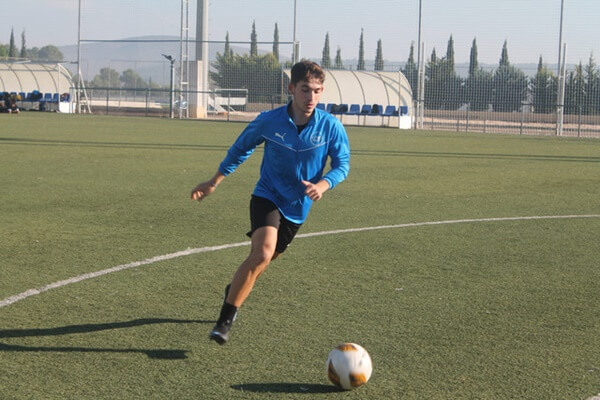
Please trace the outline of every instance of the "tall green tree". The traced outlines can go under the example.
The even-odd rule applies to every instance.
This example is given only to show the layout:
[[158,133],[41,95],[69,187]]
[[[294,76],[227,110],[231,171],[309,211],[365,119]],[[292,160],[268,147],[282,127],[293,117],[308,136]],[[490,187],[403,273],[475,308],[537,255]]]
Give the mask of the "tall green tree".
[[528,81],[526,75],[520,70],[509,64],[507,42],[505,41],[503,47],[498,69],[494,72],[493,84],[494,98],[493,103],[494,111],[505,112],[517,111],[521,109],[522,103],[526,98],[528,93]]
[[8,57],[8,53],[9,53],[8,49],[8,45],[2,44],[0,44],[0,57]]
[[453,37],[451,34],[450,37],[448,41],[446,54],[445,61],[445,67],[448,72],[454,73],[455,67],[455,61],[454,42]]
[[469,78],[473,77],[477,73],[479,69],[478,56],[478,51],[477,47],[476,38],[474,38],[472,44],[470,52],[469,70],[468,73]]
[[332,64],[331,62],[330,51],[330,45],[329,32],[326,33],[325,41],[322,53],[321,66],[324,68],[331,68]]
[[27,52],[25,34],[25,30],[23,30],[21,37],[21,43],[20,58],[27,58]]
[[251,38],[250,57],[254,57],[258,56],[258,49],[257,36],[255,22],[254,20],[252,26]]
[[380,38],[377,43],[376,55],[375,60],[375,65],[374,67],[375,71],[383,71],[384,69],[384,63],[382,45],[382,41]]
[[425,107],[429,109],[442,109],[442,104],[441,100],[443,83],[442,76],[442,60],[438,59],[436,49],[433,47],[430,58],[425,69],[425,91],[424,95],[425,99]]
[[468,76],[465,82],[464,89],[464,101],[468,103],[470,110],[477,111],[483,111],[487,110],[492,102],[492,76],[490,72],[485,71],[479,67],[478,58],[478,53],[476,40],[474,37],[470,52],[470,58]]
[[101,68],[99,72],[89,84],[90,87],[107,87],[116,88],[121,87],[121,83],[119,71],[106,67],[105,68]]
[[273,42],[273,54],[276,60],[279,61],[280,56],[279,51],[279,32],[278,25],[279,24],[275,23],[274,33]]
[[426,107],[434,109],[444,109],[451,110],[458,109],[461,105],[462,100],[463,82],[456,72],[454,66],[454,48],[452,35],[450,37],[447,48],[446,55],[439,60],[434,48],[431,59],[426,69],[425,96]]
[[408,59],[402,71],[409,83],[411,87],[414,99],[416,99],[417,95],[418,73],[414,55],[414,42],[411,42]]
[[59,62],[64,60],[64,55],[56,46],[52,45],[48,45],[39,49],[37,54],[37,58],[41,60]]
[[442,59],[442,96],[444,104],[444,109],[454,110],[460,108],[462,100],[463,81],[455,71],[455,57],[453,36],[450,35],[447,46],[446,56]]
[[493,102],[493,73],[480,68],[467,78],[464,89],[465,97],[465,101],[469,103],[469,109],[473,111],[487,111]]
[[226,34],[224,48],[223,56],[227,58],[229,58],[233,56],[233,51],[231,48],[229,36],[229,32],[227,30]]
[[361,33],[359,43],[359,50],[358,59],[357,70],[365,70],[364,48],[364,29],[361,29]]
[[126,69],[128,70],[123,71],[119,79],[122,84],[122,87],[129,88],[147,88],[148,84],[135,70],[131,69]]
[[505,40],[502,47],[501,56],[499,61],[499,65],[500,67],[505,66],[509,66],[509,60],[507,46],[507,41]]
[[16,44],[15,46],[14,28],[12,28],[9,42],[9,52],[8,56],[11,58],[15,58],[18,56],[17,49]]
[[586,81],[584,75],[584,69],[581,61],[577,66],[576,64],[574,71],[570,71],[567,77],[565,87],[565,106],[564,110],[565,114],[579,115],[583,110],[585,99]]
[[285,100],[273,97],[273,93],[281,93],[281,64],[277,61],[272,53],[258,56],[240,55],[234,54],[231,58],[217,53],[217,58],[213,65],[215,71],[210,72],[211,79],[215,82],[217,87],[224,89],[248,89],[248,100],[251,102],[270,102],[274,101],[279,102]]
[[557,89],[556,80],[551,71],[544,65],[542,56],[540,55],[536,74],[531,81],[531,89],[534,111],[536,113],[552,113],[555,111],[556,95],[556,87]]
[[600,114],[600,74],[597,69],[593,54],[591,54],[585,67],[584,66],[585,89],[585,100],[583,109],[583,113],[587,115]]
[[334,63],[334,69],[341,70],[345,69],[344,68],[343,62],[341,54],[341,50],[340,47],[338,47],[336,53],[336,55]]

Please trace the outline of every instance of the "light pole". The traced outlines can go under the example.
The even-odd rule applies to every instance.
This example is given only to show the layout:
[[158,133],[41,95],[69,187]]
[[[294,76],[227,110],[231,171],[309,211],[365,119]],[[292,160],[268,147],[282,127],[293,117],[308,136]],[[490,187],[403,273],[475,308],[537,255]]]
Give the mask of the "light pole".
[[174,96],[174,85],[175,65],[174,65],[176,60],[170,55],[168,55],[162,54],[162,56],[168,60],[169,60],[170,64],[170,97],[169,112],[170,118],[174,118],[173,110]]

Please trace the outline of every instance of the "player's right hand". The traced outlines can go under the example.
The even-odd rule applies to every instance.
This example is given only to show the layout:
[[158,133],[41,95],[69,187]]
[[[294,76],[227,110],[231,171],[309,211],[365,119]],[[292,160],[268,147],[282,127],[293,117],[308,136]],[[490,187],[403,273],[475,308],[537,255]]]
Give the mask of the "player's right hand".
[[212,181],[209,181],[198,184],[192,191],[191,194],[191,199],[194,200],[200,201],[212,193],[216,188],[216,187]]

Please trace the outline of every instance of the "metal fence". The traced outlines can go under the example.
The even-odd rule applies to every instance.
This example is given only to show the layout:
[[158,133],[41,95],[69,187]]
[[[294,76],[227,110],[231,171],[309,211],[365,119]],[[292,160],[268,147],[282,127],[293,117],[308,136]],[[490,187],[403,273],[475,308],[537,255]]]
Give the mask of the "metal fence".
[[[237,7],[234,0],[210,2],[210,41],[206,43],[210,62],[208,90],[192,92],[186,62],[195,59],[198,43],[187,37],[194,29],[184,24],[182,0],[181,28],[168,24],[178,15],[159,15],[155,25],[170,35],[170,39],[114,40],[87,41],[81,48],[81,70],[92,112],[107,114],[131,114],[184,118],[189,117],[187,95],[205,94],[211,98],[205,118],[249,121],[259,112],[286,103],[287,94],[281,78],[283,69],[289,67],[293,54],[299,49],[300,57],[314,60],[332,69],[402,71],[410,83],[414,102],[409,111],[413,128],[474,132],[585,137],[600,137],[600,71],[593,57],[595,42],[589,40],[598,25],[584,14],[586,5],[578,15],[573,4],[567,4],[564,37],[561,3],[557,0],[541,7],[534,2],[488,3],[473,4],[424,0],[421,19],[421,1],[372,0],[367,8],[358,10],[342,0],[319,2],[315,0],[289,1],[254,0],[249,14],[247,7]],[[100,5],[90,2],[83,11],[83,36],[91,38],[95,28],[102,33],[106,22],[95,18]],[[374,119],[340,117],[345,124],[399,126],[393,118]],[[170,65],[160,54],[178,55],[174,90],[168,88]],[[131,0],[131,13],[135,15],[148,11],[144,1]],[[570,43],[570,56],[557,50],[557,41]],[[234,93],[244,89],[243,102]],[[159,88],[140,89],[145,83]],[[136,89],[125,89],[134,81]],[[237,99],[226,105],[225,98]],[[166,32],[168,26],[173,26],[174,31]],[[175,101],[168,99],[173,91]],[[150,32],[138,32],[140,37]]]

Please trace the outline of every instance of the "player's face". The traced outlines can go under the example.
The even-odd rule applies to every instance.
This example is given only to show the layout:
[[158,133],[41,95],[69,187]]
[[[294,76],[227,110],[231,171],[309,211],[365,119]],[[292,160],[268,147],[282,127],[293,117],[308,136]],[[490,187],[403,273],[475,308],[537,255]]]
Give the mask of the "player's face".
[[305,116],[310,116],[318,103],[323,91],[323,83],[314,78],[309,78],[308,81],[301,80],[295,84],[289,84],[289,90],[293,97],[293,103],[294,110]]

